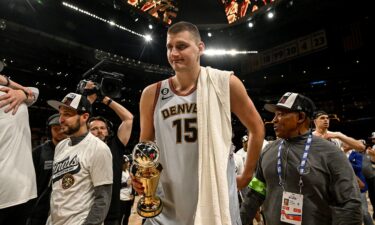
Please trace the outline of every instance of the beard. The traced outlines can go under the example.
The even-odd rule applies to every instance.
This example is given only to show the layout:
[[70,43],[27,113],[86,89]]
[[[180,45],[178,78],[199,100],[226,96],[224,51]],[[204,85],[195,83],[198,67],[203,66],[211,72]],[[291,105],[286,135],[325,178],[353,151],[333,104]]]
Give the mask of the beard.
[[63,133],[69,136],[70,136],[80,130],[80,120],[78,117],[74,124],[70,125],[66,125],[62,127],[63,131]]

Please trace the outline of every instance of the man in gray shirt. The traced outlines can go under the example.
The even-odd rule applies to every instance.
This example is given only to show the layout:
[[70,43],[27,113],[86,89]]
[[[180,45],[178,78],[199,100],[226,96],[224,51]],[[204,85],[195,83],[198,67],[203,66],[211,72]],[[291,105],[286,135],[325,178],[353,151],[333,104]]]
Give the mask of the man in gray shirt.
[[276,114],[273,119],[275,133],[278,139],[265,147],[259,160],[256,174],[249,186],[251,189],[248,193],[241,207],[241,218],[243,225],[248,225],[253,218],[259,206],[263,204],[263,211],[267,224],[275,225],[288,223],[309,225],[338,224],[361,224],[362,222],[360,194],[353,170],[346,157],[340,149],[326,140],[311,134],[310,125],[315,106],[312,100],[300,94],[288,92],[284,94],[276,105],[266,104],[265,109]]

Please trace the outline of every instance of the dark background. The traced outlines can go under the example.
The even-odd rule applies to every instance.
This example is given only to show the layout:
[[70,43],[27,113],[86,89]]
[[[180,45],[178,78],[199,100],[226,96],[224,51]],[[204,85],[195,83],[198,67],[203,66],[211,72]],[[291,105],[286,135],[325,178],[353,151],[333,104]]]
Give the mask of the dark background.
[[[213,57],[203,56],[201,64],[232,71],[244,82],[245,86],[266,124],[267,136],[274,136],[271,122],[273,115],[262,108],[266,102],[275,102],[287,91],[298,92],[310,97],[316,104],[318,108],[332,114],[331,130],[340,131],[353,137],[367,139],[374,130],[374,93],[370,65],[374,50],[374,36],[371,31],[374,27],[374,17],[370,12],[369,1],[307,0],[280,0],[266,6],[233,24],[227,24],[223,4],[218,0],[181,0],[176,2],[178,13],[173,22],[184,20],[195,23],[201,31],[202,38],[208,48],[218,48],[244,50],[258,50],[258,54]],[[61,0],[0,0],[0,60],[7,65],[2,72],[23,85],[39,87],[40,95],[38,102],[30,108],[30,121],[34,136],[34,146],[45,132],[45,120],[55,111],[46,104],[46,100],[53,99],[61,100],[68,92],[74,92],[83,74],[104,58],[108,60],[98,68],[103,71],[123,74],[121,96],[116,100],[130,110],[135,116],[133,132],[130,147],[138,141],[139,133],[139,109],[138,104],[142,89],[152,83],[170,77],[172,73],[166,58],[165,38],[168,26],[145,13],[132,8],[120,0],[70,0],[65,2],[81,8],[102,18],[113,21],[140,34],[150,33],[154,39],[148,43],[141,37],[120,29],[64,6]],[[296,43],[306,37],[318,46],[321,39],[313,39],[316,32],[323,32],[325,36],[323,45],[316,49],[286,57],[287,44]],[[111,110],[100,104],[95,104],[95,114],[105,116],[118,125],[120,121]],[[233,116],[234,144],[240,149],[240,139],[245,133],[245,128]],[[269,11],[275,11],[275,16],[271,21],[265,17]],[[256,25],[250,29],[248,24],[250,20]],[[257,57],[266,60],[262,63],[255,61]],[[154,25],[152,30],[148,28],[149,24]],[[212,37],[208,37],[207,32],[212,32]]]

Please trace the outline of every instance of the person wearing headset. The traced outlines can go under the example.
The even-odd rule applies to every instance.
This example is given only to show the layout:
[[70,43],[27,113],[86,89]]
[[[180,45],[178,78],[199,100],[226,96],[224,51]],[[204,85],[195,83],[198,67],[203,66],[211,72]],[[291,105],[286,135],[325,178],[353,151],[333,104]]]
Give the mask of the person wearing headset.
[[[100,102],[111,108],[122,121],[117,131],[114,135],[111,135],[112,131],[112,123],[103,117],[99,116],[90,118],[88,122],[88,126],[91,133],[106,143],[109,147],[112,153],[113,167],[113,181],[112,198],[109,210],[103,225],[119,225],[121,220],[120,205],[120,194],[122,173],[123,155],[128,153],[125,152],[125,147],[129,140],[131,133],[133,121],[133,115],[123,106],[107,96],[102,97]],[[92,103],[98,100],[98,95],[95,93],[87,96],[88,100]],[[86,85],[86,89],[93,89],[96,85],[90,81]]]
[[51,178],[52,174],[52,169],[55,147],[58,143],[68,136],[62,132],[59,120],[59,113],[57,113],[52,115],[47,119],[46,128],[48,139],[46,142],[34,148],[32,153],[35,170],[36,174],[37,188],[38,197],[35,202],[30,214],[27,225],[45,225],[47,220],[50,207],[50,196],[52,189],[50,183]]

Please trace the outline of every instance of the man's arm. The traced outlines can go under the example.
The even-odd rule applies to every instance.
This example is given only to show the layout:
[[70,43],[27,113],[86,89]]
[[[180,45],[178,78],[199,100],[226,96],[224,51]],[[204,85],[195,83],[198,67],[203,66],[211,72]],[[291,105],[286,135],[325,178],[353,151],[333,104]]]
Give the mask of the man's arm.
[[259,208],[263,203],[265,199],[266,195],[266,183],[264,179],[263,172],[261,164],[261,158],[257,167],[257,171],[255,176],[252,180],[249,185],[249,190],[246,194],[245,198],[242,204],[241,203],[240,214],[241,220],[243,225],[248,225],[253,223],[250,222],[252,222]]
[[85,221],[82,225],[98,225],[102,224],[104,220],[107,215],[110,205],[112,192],[112,184],[108,184],[106,185],[102,185],[94,187],[94,202]]
[[[131,133],[132,129],[133,121],[134,116],[124,107],[123,106],[107,96],[106,96],[101,99],[101,102],[111,108],[121,120],[122,122],[119,127],[117,131],[117,136],[124,146],[128,143]],[[87,95],[87,97],[91,104],[92,104],[97,100],[98,96],[95,92],[94,94]],[[91,81],[88,81],[85,87],[85,89],[92,89],[95,87],[95,83]]]
[[[145,88],[142,93],[140,101],[140,137],[139,141],[154,141],[155,139],[155,132],[153,122],[153,118],[155,99],[156,92],[157,88],[157,84],[155,83]],[[134,189],[139,195],[143,194],[144,189],[142,183],[137,180],[133,175],[134,174],[130,174],[132,181],[132,185]]]
[[155,83],[145,88],[142,93],[140,101],[140,141],[154,141],[155,139],[155,133],[153,117],[155,100],[156,91],[157,87],[157,83]]
[[36,88],[28,88],[21,85],[0,74],[0,85],[1,85],[5,86],[0,88],[0,91],[4,92],[6,94],[0,95],[0,108],[2,108],[7,105],[9,106],[4,110],[4,112],[8,113],[6,112],[12,111],[13,116],[17,111],[19,107],[22,103],[26,103],[29,106],[33,104],[37,99],[38,98],[39,90]]
[[120,104],[106,96],[106,97],[103,98],[102,103],[105,104],[112,109],[121,120],[122,122],[119,127],[117,131],[117,136],[121,142],[125,145],[128,143],[131,134],[133,122],[133,114],[131,113],[124,107]]
[[230,91],[231,111],[238,117],[242,124],[246,127],[249,132],[248,135],[249,139],[248,140],[247,159],[244,166],[244,171],[237,179],[237,185],[239,189],[241,189],[248,185],[250,181],[256,166],[261,150],[265,133],[264,129],[264,125],[262,120],[252,101],[248,95],[244,86],[240,80],[234,75],[230,77]]
[[329,195],[333,198],[332,202],[334,203],[332,206],[332,224],[352,224],[358,225],[362,224],[361,203],[360,195],[360,191],[357,182],[353,169],[345,155],[338,151],[335,151],[327,156],[329,162],[328,166],[330,170],[330,175],[331,181],[329,187],[330,193]]
[[351,149],[354,149],[360,151],[364,151],[366,147],[360,140],[357,140],[344,134],[340,132],[331,132],[329,130],[325,136],[325,138],[329,139],[332,138],[336,138],[340,140],[344,143],[348,145]]
[[102,224],[104,220],[107,215],[111,200],[112,190],[113,173],[112,164],[112,155],[108,146],[102,142],[97,142],[97,146],[93,154],[86,160],[90,162],[89,168],[90,178],[86,178],[91,181],[94,186],[93,200],[93,204],[90,209],[89,213],[85,220],[84,225],[98,225]]

